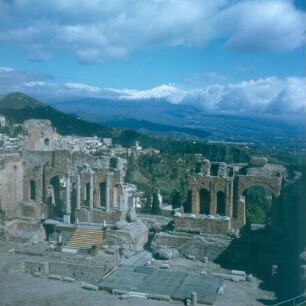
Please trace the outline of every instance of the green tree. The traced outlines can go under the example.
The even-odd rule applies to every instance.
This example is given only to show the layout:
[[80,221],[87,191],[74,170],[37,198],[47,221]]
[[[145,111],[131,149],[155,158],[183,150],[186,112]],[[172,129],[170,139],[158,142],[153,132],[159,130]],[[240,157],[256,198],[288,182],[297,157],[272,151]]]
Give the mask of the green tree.
[[146,191],[144,196],[145,200],[145,208],[149,210],[151,210],[152,209],[152,205],[151,194],[149,191]]
[[175,190],[172,192],[171,199],[172,197],[171,201],[172,207],[173,209],[180,208],[182,204],[181,195],[181,193],[176,190]]

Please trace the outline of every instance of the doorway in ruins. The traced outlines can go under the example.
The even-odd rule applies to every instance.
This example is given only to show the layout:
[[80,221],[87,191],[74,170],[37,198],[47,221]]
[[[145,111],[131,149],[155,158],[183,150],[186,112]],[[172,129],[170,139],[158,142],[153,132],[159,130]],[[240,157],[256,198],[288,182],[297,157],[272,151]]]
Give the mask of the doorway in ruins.
[[226,200],[224,192],[219,191],[218,193],[217,191],[217,214],[221,216],[225,216],[226,210]]
[[29,196],[30,200],[31,200],[35,201],[36,199],[36,182],[34,180],[30,180],[29,184],[30,194],[30,198]]
[[250,227],[258,230],[254,231],[249,231],[247,240],[244,248],[247,260],[247,270],[255,274],[259,275],[263,278],[272,276],[269,272],[271,268],[271,258],[269,255],[272,247],[270,238],[268,238],[269,234],[269,226],[271,223],[271,218],[272,206],[274,202],[274,197],[268,187],[265,187],[256,185],[245,190],[242,195],[244,197],[245,205],[245,211],[247,228]]
[[269,222],[271,215],[271,210],[274,198],[272,193],[268,187],[260,186],[253,186],[244,191],[243,195],[245,199],[245,204],[246,218],[247,222],[251,223],[260,224],[266,224]]
[[199,193],[200,205],[200,214],[204,214],[209,215],[210,213],[210,192],[205,189],[201,189]]
[[106,184],[105,182],[101,182],[99,185],[100,197],[100,206],[105,208],[106,206]]
[[63,216],[64,200],[63,198],[65,195],[64,180],[64,176],[55,176],[50,179],[50,180],[48,188],[48,196],[47,200],[48,208],[48,213],[49,217],[56,219],[57,218],[62,218]]

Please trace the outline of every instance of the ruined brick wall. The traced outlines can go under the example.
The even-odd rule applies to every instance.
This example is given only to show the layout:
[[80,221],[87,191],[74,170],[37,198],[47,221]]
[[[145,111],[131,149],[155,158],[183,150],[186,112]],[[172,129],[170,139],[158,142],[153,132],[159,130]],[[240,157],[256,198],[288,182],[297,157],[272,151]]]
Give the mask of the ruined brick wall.
[[225,235],[229,233],[231,226],[231,220],[228,218],[218,218],[212,219],[201,216],[197,216],[196,218],[186,216],[186,217],[182,216],[184,217],[179,217],[174,219],[174,225],[175,229],[198,229],[203,233],[221,234],[225,234]]
[[192,192],[192,212],[197,214],[201,211],[200,204],[201,201],[199,193],[202,189],[209,191],[210,200],[209,198],[210,203],[209,214],[217,214],[217,196],[218,192],[222,192],[225,197],[226,208],[225,206],[225,215],[231,216],[232,212],[233,194],[233,177],[219,177],[205,176],[197,175],[199,176],[189,178],[188,184],[189,188]]
[[49,270],[50,274],[58,274],[64,276],[72,277],[77,279],[91,283],[95,283],[102,278],[105,274],[111,267],[106,264],[96,265],[98,264],[88,264],[74,263],[62,262],[59,261],[55,262],[49,262]]
[[248,165],[238,164],[234,164],[228,165],[224,163],[210,163],[206,160],[203,161],[202,169],[199,174],[188,177],[188,189],[191,193],[191,211],[196,214],[202,214],[213,215],[217,214],[227,216],[232,219],[232,228],[240,228],[244,226],[246,221],[245,214],[245,202],[243,198],[243,193],[248,189],[255,186],[267,187],[271,192],[275,198],[279,197],[282,188],[282,184],[287,175],[287,169],[281,165],[267,164],[266,158],[253,158],[252,163]]
[[76,258],[58,258],[46,258],[45,261],[37,260],[28,260],[24,261],[21,270],[24,273],[29,273],[40,272],[43,276],[47,276],[50,274],[54,274],[59,275],[63,277],[71,277],[77,280],[83,281],[94,284],[98,282],[109,270],[115,266],[115,261],[102,261],[104,262],[91,261],[85,262],[84,260]]
[[29,150],[36,150],[41,151],[50,150],[54,141],[57,137],[57,133],[53,131],[53,130],[50,120],[40,120],[35,119],[31,120],[24,121],[24,128],[26,133],[26,137],[25,148]]
[[23,200],[23,167],[22,160],[19,154],[11,154],[9,155],[0,156],[0,209],[6,209],[10,207],[10,206],[19,202]]

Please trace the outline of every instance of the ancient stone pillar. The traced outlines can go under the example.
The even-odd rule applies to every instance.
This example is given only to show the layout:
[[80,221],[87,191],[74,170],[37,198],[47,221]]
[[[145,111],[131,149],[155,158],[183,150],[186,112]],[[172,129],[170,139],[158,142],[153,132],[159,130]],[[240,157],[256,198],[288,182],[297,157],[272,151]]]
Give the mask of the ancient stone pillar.
[[112,184],[112,179],[113,173],[109,172],[108,171],[106,178],[106,211],[109,211],[110,209],[110,191]]
[[63,219],[64,223],[70,224],[71,205],[70,190],[70,176],[68,172],[66,175],[66,211],[64,217],[63,215]]
[[94,187],[93,178],[93,171],[91,171],[90,174],[90,182],[89,197],[89,210],[91,210],[92,212],[93,208],[93,191]]
[[77,172],[76,177],[76,210],[80,210],[81,198],[81,187],[80,176],[79,172]]
[[124,211],[125,210],[124,203],[124,196],[123,195],[119,195],[119,211]]
[[70,189],[71,189],[70,184],[70,177],[69,172],[66,176],[66,214],[70,214],[71,212],[71,206]]

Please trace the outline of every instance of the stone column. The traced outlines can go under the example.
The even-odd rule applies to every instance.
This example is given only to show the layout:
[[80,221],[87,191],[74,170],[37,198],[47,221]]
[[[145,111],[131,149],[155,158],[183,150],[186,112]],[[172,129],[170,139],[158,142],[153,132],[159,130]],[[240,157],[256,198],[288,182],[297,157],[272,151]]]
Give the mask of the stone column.
[[66,223],[70,224],[71,205],[70,190],[70,176],[68,172],[66,175],[66,212],[63,219],[64,223]]
[[112,185],[112,179],[113,173],[109,172],[107,173],[106,184],[106,202],[105,200],[106,204],[106,211],[109,211],[110,209],[110,189]]
[[124,203],[124,196],[123,195],[119,195],[119,211],[124,211],[125,210]]
[[80,208],[81,200],[81,187],[80,176],[79,172],[77,172],[76,177],[76,210],[80,210],[81,206]]
[[70,176],[68,173],[66,176],[66,214],[70,214],[71,212],[71,206],[70,189],[71,189],[70,184]]
[[91,171],[90,174],[90,183],[89,198],[89,210],[92,211],[93,209],[93,190],[94,186],[93,181],[93,171]]

